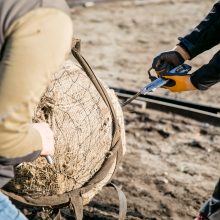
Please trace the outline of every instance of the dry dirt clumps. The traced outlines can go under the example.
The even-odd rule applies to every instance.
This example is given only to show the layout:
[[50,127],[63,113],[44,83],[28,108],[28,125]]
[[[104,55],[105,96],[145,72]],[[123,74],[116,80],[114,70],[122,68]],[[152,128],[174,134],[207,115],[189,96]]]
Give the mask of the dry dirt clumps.
[[[35,114],[34,121],[37,122],[45,121],[49,123],[54,133],[55,141],[55,149],[54,164],[50,165],[42,157],[31,163],[24,163],[16,168],[16,177],[8,186],[9,189],[19,194],[23,194],[35,197],[61,194],[81,187],[93,177],[93,176],[101,167],[110,150],[112,139],[112,133],[113,123],[111,113],[109,109],[95,87],[82,69],[71,61],[67,61],[63,66],[61,70],[56,73],[46,92],[43,96]],[[115,107],[120,119],[122,128],[123,129],[123,116],[115,95],[109,91],[114,102]],[[101,184],[105,185],[107,181],[111,178],[110,174],[107,179]],[[124,141],[125,139],[124,131],[121,130]]]
[[[143,112],[131,107],[125,111],[125,120],[127,147],[127,154],[114,180],[117,185],[122,185],[128,201],[128,210],[127,219],[137,220],[141,219],[150,220],[192,220],[203,202],[210,196],[219,177],[220,157],[220,128],[171,114],[147,110]],[[123,1],[125,0],[104,4],[97,4],[93,7],[87,8],[73,8],[72,16],[76,35],[82,40],[83,44],[82,50],[98,75],[111,86],[138,91],[144,85],[148,82],[147,70],[151,63],[154,56],[161,51],[170,50],[178,42],[177,37],[183,36],[199,23],[210,10],[215,1],[199,0],[181,0],[175,1],[163,0]],[[104,219],[112,220],[117,218],[117,196],[109,190],[105,190],[94,199],[87,208],[87,219],[99,220]],[[207,91],[199,91],[183,93],[170,93],[164,89],[158,89],[155,94],[211,105],[219,106],[220,100],[220,84],[217,84]],[[193,66],[193,71],[209,61],[219,47],[219,46],[200,55],[188,63]]]

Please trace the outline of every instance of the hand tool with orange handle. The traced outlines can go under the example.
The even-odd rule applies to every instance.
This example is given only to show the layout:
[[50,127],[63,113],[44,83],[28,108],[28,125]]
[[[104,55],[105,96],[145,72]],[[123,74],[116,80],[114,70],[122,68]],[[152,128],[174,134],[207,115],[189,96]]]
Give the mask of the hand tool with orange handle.
[[163,75],[176,76],[178,75],[183,76],[188,75],[188,73],[191,69],[191,66],[184,64],[178,66],[174,68],[168,64],[166,65],[165,65],[163,69],[158,72],[157,73],[157,77],[151,75],[151,70],[154,68],[150,68],[148,71],[148,74],[150,79],[152,82],[146,85],[136,94],[132,97],[128,99],[123,103],[122,102],[122,107],[123,107],[130,103],[139,96],[142,95],[146,95],[146,94],[155,90],[158,88],[165,86],[169,86],[169,84],[171,84],[175,83],[172,79],[168,79],[163,77]]

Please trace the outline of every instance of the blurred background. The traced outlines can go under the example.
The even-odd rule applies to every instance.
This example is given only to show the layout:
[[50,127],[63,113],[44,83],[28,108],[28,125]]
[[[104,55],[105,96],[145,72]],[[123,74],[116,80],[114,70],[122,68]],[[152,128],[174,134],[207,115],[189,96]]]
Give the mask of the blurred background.
[[[147,74],[147,70],[151,65],[153,57],[159,52],[172,49],[178,43],[177,38],[185,35],[201,21],[211,8],[215,1],[207,0],[138,0],[132,1],[120,0],[96,0],[94,4],[88,2],[86,7],[73,7],[87,1],[85,0],[67,1],[72,7],[72,15],[74,26],[75,37],[82,39],[82,52],[87,58],[99,77],[105,80],[110,86],[114,86],[137,90],[148,81]],[[219,90],[219,85],[217,85],[205,92],[198,92],[178,94],[171,94],[162,89],[155,93],[190,100],[195,100],[201,103],[208,103],[212,105],[219,105],[219,101],[220,95],[215,91]],[[214,54],[217,49],[208,51],[189,62],[195,69],[208,62]]]

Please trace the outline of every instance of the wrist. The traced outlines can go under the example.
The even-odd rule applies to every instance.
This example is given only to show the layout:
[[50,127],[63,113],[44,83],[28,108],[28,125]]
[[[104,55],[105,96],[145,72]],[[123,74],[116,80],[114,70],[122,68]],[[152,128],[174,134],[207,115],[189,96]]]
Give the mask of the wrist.
[[182,48],[182,47],[178,45],[174,47],[173,50],[177,52],[181,55],[184,60],[189,60],[190,58],[190,56],[187,51]]
[[187,81],[186,82],[186,86],[188,91],[195,90],[197,90],[197,88],[193,85],[191,81],[191,77],[188,77]]

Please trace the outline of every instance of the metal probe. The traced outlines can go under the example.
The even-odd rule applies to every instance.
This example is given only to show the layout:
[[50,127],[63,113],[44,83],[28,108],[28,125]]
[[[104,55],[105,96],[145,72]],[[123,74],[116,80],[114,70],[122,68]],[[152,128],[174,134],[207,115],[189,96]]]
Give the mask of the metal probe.
[[49,155],[45,156],[45,157],[48,163],[52,165],[53,164],[53,160],[51,156]]
[[[151,74],[152,66],[148,71],[148,73],[149,77],[152,82],[148,84],[145,85],[140,91],[130,98],[128,99],[123,103],[120,105],[123,107],[130,103],[139,96],[141,95],[145,95],[150,92],[151,92],[167,84],[171,80],[163,78],[152,76]],[[191,70],[191,66],[190,66],[186,64],[182,64],[174,68],[168,65],[166,69],[164,71],[169,74],[177,75],[181,75],[186,74]]]
[[144,86],[140,91],[141,92],[139,92],[132,97],[127,100],[123,103],[122,104],[121,106],[123,107],[130,103],[139,96],[141,95],[145,95],[150,92],[154,91],[156,89],[161,87],[165,85],[169,80],[167,80],[162,78],[158,78],[156,79],[150,83]]

